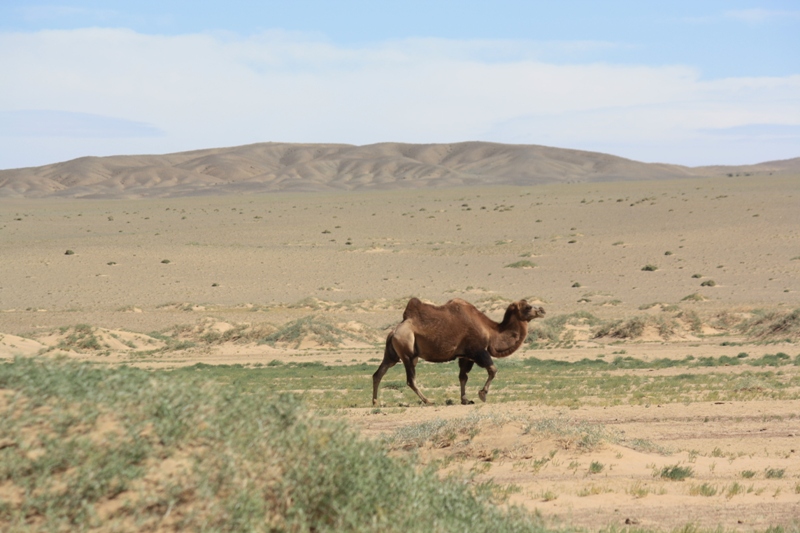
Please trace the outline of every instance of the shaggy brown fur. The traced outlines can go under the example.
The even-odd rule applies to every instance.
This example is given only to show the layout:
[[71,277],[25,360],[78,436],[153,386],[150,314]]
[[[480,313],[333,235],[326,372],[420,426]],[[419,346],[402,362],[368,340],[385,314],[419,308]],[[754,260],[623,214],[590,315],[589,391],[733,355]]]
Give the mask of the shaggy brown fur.
[[378,391],[381,380],[389,368],[401,360],[405,367],[408,385],[424,403],[430,403],[417,387],[415,380],[415,368],[419,358],[431,362],[446,362],[459,358],[461,394],[461,404],[473,403],[466,398],[465,389],[469,372],[475,364],[487,370],[488,378],[484,386],[479,392],[480,400],[485,401],[491,383],[497,372],[492,357],[507,357],[517,350],[527,336],[528,321],[545,315],[543,307],[534,308],[524,300],[509,304],[501,323],[494,322],[471,304],[461,299],[454,299],[441,306],[426,304],[413,297],[408,303],[403,315],[403,321],[394,328],[387,338],[383,361],[373,376],[373,405],[378,405]]

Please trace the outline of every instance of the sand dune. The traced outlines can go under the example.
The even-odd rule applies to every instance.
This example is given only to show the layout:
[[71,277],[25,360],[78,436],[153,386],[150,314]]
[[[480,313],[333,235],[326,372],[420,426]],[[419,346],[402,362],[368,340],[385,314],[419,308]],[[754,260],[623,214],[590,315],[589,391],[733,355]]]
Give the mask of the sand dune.
[[51,197],[116,198],[171,197],[249,192],[291,191],[380,190],[403,188],[436,188],[477,185],[530,185],[548,183],[659,179],[749,173],[777,173],[800,170],[800,158],[743,167],[685,167],[676,165],[644,163],[606,154],[531,145],[509,145],[481,142],[465,142],[452,144],[416,144],[384,143],[369,145],[264,143],[160,155],[86,157],[45,166],[0,171],[0,197]]

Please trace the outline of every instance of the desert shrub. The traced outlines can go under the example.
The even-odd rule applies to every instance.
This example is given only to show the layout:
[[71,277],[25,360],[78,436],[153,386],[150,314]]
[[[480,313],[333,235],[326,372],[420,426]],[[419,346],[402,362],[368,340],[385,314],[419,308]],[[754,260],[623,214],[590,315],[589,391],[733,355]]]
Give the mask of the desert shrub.
[[606,442],[619,442],[618,435],[608,430],[600,424],[563,418],[547,418],[527,421],[523,427],[523,434],[529,434],[554,438],[563,449],[576,449],[582,451],[593,451]]
[[697,495],[708,497],[716,495],[719,489],[715,486],[707,483],[704,483],[698,486],[693,485],[690,489],[690,495],[696,496]]
[[619,320],[611,322],[602,326],[595,331],[595,338],[609,337],[616,338],[633,338],[640,337],[643,333],[648,321],[647,317],[640,316],[625,320]]
[[701,286],[706,287],[712,287],[716,286],[716,285],[715,281],[711,280],[706,280],[701,283]]
[[692,293],[682,298],[681,301],[693,301],[697,302],[704,301],[707,299],[705,297],[697,293]]
[[95,329],[88,325],[82,323],[71,328],[69,335],[68,335],[55,346],[59,349],[68,350],[72,349],[77,350],[99,350],[103,348],[95,334]]
[[275,327],[268,325],[251,326],[246,324],[240,324],[222,332],[212,330],[201,333],[198,339],[207,344],[240,343],[249,343],[258,342],[275,332]]
[[536,264],[528,260],[521,260],[507,265],[503,268],[535,268]]
[[654,271],[658,270],[658,266],[652,264],[648,264],[641,268],[642,271]]
[[778,340],[795,340],[800,339],[800,307],[792,311],[756,311],[753,317],[744,321],[738,325],[738,329],[744,334],[751,338],[761,340],[771,341]]
[[[419,466],[413,458],[392,459],[378,442],[359,439],[347,426],[309,413],[294,395],[277,396],[259,391],[240,393],[235,387],[206,381],[192,373],[149,372],[130,368],[99,368],[83,363],[19,358],[0,365],[0,388],[14,391],[7,416],[0,418],[0,432],[11,444],[0,449],[0,483],[21,497],[0,507],[0,522],[10,530],[69,531],[97,529],[120,531],[165,530],[214,531],[397,531],[544,531],[539,519],[517,508],[502,509],[492,504],[497,493],[491,484],[470,485],[457,478],[440,479],[434,469]],[[99,416],[113,420],[113,431],[97,439]],[[177,465],[173,476],[163,474],[164,460]],[[112,497],[119,504],[100,510]]]
[[780,479],[784,477],[785,469],[780,469],[766,468],[765,471],[765,477],[768,479]]
[[541,321],[532,322],[529,327],[528,336],[525,343],[534,346],[540,343],[556,343],[560,341],[566,325],[574,325],[572,326],[585,325],[593,326],[601,322],[597,317],[585,311],[580,311],[573,313],[554,316]]
[[693,475],[693,468],[678,465],[664,466],[660,472],[660,478],[676,481],[681,481]]
[[438,419],[402,427],[383,439],[387,446],[391,449],[402,449],[419,448],[426,444],[439,448],[447,447],[455,443],[457,439],[470,440],[480,433],[482,426],[497,424],[500,420],[496,415],[473,413],[465,417],[447,420]]
[[677,318],[684,320],[690,327],[691,331],[695,333],[701,333],[702,331],[703,323],[700,317],[696,311],[692,310],[683,310],[678,313]]
[[277,343],[284,343],[299,349],[304,339],[311,338],[322,345],[337,347],[341,345],[345,339],[362,340],[356,335],[338,327],[323,319],[318,318],[316,314],[298,319],[280,327],[277,331],[266,336],[261,342],[273,346]]
[[601,463],[596,461],[592,461],[590,464],[589,471],[590,474],[596,474],[602,472],[605,466]]

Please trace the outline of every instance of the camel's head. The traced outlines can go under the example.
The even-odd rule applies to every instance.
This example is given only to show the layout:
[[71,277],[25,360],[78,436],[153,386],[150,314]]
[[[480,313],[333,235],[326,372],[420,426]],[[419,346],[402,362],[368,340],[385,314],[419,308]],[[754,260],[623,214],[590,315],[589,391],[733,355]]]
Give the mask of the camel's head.
[[528,322],[536,318],[544,317],[545,313],[544,307],[532,307],[525,299],[515,302],[509,305],[507,312],[513,313],[517,315],[519,319]]

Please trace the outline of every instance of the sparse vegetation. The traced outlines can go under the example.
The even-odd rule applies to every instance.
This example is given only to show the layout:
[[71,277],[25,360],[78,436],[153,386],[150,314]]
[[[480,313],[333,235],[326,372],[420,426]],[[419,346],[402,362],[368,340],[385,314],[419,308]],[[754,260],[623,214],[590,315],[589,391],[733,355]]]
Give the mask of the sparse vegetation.
[[765,473],[765,477],[768,479],[780,479],[784,477],[785,469],[766,468]]
[[800,339],[800,307],[792,311],[784,311],[780,310],[768,311],[755,311],[753,317],[741,323],[738,327],[739,331],[751,338],[766,341],[784,340],[791,341]]
[[503,268],[517,268],[528,269],[535,268],[536,264],[531,261],[527,260],[521,260],[513,263],[508,264]]
[[708,483],[704,483],[698,486],[692,485],[689,492],[691,496],[698,496],[711,497],[717,494],[718,488],[715,486]]
[[[542,529],[538,519],[514,507],[504,511],[492,504],[501,492],[485,482],[473,488],[458,479],[440,479],[432,468],[418,468],[411,459],[391,459],[378,443],[359,439],[343,425],[312,415],[291,395],[276,396],[251,390],[248,394],[185,374],[152,373],[129,368],[101,369],[82,363],[18,360],[0,365],[0,388],[13,391],[16,399],[0,422],[3,437],[13,444],[0,449],[0,479],[14,498],[0,506],[0,520],[13,530],[83,530],[100,528],[121,531],[163,528],[190,530],[268,531],[432,531],[496,530],[521,532]],[[393,496],[389,502],[378,487],[390,487]]]
[[692,293],[682,298],[681,301],[700,302],[704,301],[707,299],[705,297],[698,293]]
[[652,264],[648,264],[641,268],[642,271],[654,271],[658,270],[658,266]]
[[682,481],[694,474],[693,469],[689,467],[677,465],[663,467],[660,472],[660,478],[676,481]]
[[604,467],[605,466],[601,463],[596,461],[592,461],[590,464],[589,469],[589,473],[592,474],[597,474],[603,471]]

